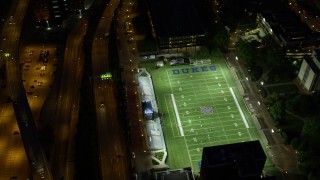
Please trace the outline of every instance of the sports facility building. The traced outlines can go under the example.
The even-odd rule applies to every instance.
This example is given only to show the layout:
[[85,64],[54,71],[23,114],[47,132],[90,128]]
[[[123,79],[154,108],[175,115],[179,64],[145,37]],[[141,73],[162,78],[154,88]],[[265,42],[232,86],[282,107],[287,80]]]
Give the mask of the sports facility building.
[[200,22],[198,14],[195,8],[195,6],[191,0],[148,0],[150,13],[153,26],[158,45],[159,50],[166,53],[173,52],[189,52],[196,51],[199,47],[203,45],[205,38],[205,30]]

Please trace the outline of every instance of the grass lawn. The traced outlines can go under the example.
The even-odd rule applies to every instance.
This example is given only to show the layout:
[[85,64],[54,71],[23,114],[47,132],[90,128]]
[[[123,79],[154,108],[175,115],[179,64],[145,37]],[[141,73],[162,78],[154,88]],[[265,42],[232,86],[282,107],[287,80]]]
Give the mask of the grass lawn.
[[284,93],[290,93],[297,92],[298,90],[297,86],[293,84],[285,84],[281,85],[278,85],[266,86],[266,88],[269,94],[272,94],[274,92],[281,94]]
[[163,130],[167,147],[168,153],[167,163],[171,169],[177,169],[191,166],[196,174],[200,169],[199,164],[201,161],[203,147],[220,145],[247,141],[256,140],[260,138],[249,113],[232,79],[228,69],[222,59],[216,59],[212,64],[195,66],[191,65],[175,66],[166,65],[161,68],[155,68],[155,62],[148,62],[139,66],[146,67],[152,76],[155,91],[163,126]]

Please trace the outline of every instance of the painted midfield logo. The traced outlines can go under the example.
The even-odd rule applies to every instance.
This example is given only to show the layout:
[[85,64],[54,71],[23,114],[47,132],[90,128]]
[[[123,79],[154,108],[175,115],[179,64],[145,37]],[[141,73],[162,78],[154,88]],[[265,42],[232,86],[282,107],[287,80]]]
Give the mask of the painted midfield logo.
[[201,112],[204,114],[213,114],[213,108],[212,107],[208,107],[204,106],[206,107],[201,107]]

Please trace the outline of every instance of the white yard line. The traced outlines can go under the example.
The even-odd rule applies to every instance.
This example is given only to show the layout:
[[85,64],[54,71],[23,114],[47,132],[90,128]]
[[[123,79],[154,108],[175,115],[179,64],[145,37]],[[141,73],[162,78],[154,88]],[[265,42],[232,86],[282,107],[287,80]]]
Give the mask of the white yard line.
[[180,132],[181,136],[184,136],[183,128],[182,127],[180,118],[177,108],[174,96],[175,95],[171,94],[172,104],[173,102],[174,109],[176,116],[176,120],[177,118],[178,125]]
[[240,106],[238,101],[237,100],[233,90],[232,87],[229,87],[231,93],[233,97],[239,111],[243,121],[245,124],[246,128],[249,128],[249,126],[242,110]]

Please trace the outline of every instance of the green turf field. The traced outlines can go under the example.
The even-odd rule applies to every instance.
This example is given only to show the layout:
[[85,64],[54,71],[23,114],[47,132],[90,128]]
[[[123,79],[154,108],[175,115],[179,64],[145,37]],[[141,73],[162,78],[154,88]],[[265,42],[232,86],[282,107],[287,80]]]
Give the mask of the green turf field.
[[199,164],[201,160],[203,147],[234,143],[259,139],[258,133],[254,125],[234,82],[233,81],[228,70],[223,61],[219,62],[221,63],[195,66],[190,65],[178,66],[165,66],[161,68],[147,68],[152,76],[155,91],[163,126],[163,130],[167,147],[168,153],[167,163],[171,169],[174,169],[192,166],[195,173],[200,172]]

